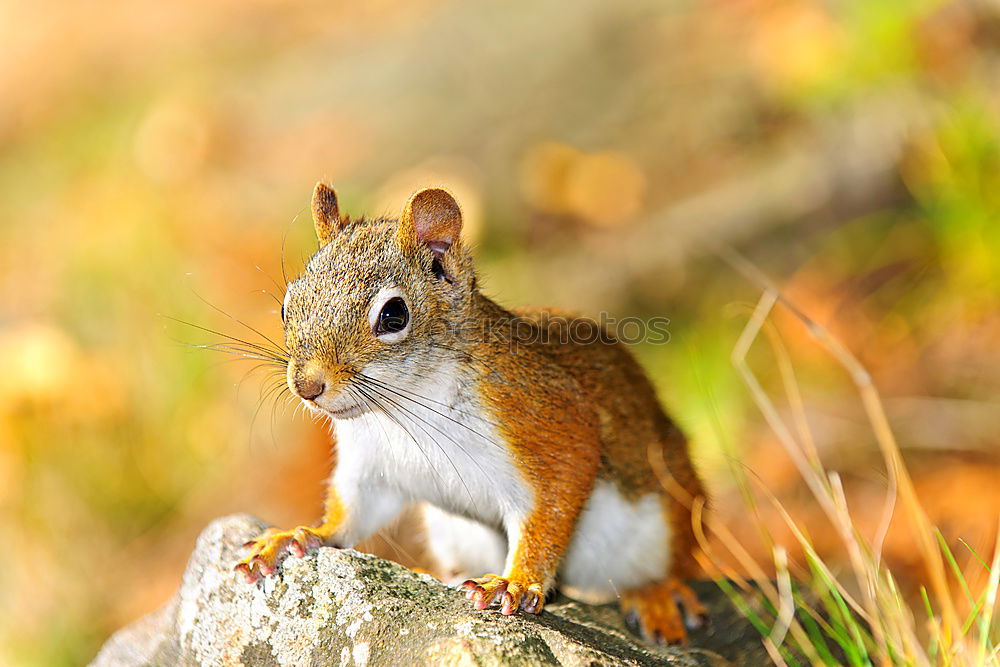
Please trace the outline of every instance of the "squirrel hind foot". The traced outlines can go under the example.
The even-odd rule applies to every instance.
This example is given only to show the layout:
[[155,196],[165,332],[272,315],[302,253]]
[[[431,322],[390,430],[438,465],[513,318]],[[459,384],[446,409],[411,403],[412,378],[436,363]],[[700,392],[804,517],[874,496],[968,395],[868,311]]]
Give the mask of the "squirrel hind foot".
[[628,623],[633,626],[644,639],[652,643],[685,644],[688,638],[687,631],[701,629],[708,621],[707,610],[692,589],[679,579],[671,577],[625,593],[621,597],[620,605]]

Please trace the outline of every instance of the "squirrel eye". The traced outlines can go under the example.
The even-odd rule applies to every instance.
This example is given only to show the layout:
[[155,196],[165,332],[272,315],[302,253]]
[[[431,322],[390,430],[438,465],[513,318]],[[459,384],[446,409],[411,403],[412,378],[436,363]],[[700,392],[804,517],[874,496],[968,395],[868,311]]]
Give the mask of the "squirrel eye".
[[407,307],[403,299],[399,297],[393,297],[384,304],[379,314],[376,329],[376,335],[397,333],[405,329],[409,320],[409,315]]

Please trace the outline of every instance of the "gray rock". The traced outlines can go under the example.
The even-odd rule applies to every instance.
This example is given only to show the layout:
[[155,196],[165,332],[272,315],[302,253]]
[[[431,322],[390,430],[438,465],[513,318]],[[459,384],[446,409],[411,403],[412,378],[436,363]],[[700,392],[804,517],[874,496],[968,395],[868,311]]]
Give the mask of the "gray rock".
[[694,634],[687,648],[648,646],[628,630],[614,605],[592,606],[558,597],[541,615],[502,616],[496,611],[475,612],[462,594],[430,577],[375,557],[350,550],[323,548],[303,558],[288,558],[278,573],[249,586],[231,568],[241,555],[241,545],[266,527],[260,522],[244,515],[215,520],[200,536],[177,595],[164,608],[117,632],[102,648],[93,665],[397,665],[420,664],[475,665],[528,664],[551,665],[691,665],[765,664],[766,658],[757,635],[712,583],[699,586],[699,593],[712,611],[713,624]]

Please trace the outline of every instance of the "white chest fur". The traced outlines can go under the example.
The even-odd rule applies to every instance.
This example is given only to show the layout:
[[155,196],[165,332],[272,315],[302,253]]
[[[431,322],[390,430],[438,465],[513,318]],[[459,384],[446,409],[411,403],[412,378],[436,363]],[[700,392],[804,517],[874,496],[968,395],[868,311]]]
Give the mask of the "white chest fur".
[[[393,518],[406,503],[424,501],[445,511],[425,514],[431,549],[445,569],[461,578],[501,570],[508,538],[516,541],[521,522],[533,507],[533,498],[494,423],[456,373],[447,371],[422,375],[423,382],[405,385],[367,369],[374,381],[364,386],[362,395],[371,410],[359,416],[336,422],[337,460],[333,481],[352,518],[345,536],[348,545],[368,535]],[[659,495],[651,494],[634,501],[625,500],[611,482],[598,481],[582,513],[560,568],[560,581],[572,596],[597,602],[662,577],[668,565],[670,536]]]
[[363,395],[371,411],[353,418],[336,422],[338,464],[333,478],[339,489],[352,485],[360,486],[359,493],[369,502],[378,501],[379,494],[390,494],[404,502],[426,501],[446,511],[470,517],[494,527],[508,526],[524,517],[531,505],[531,494],[516,467],[492,420],[473,397],[475,392],[461,386],[462,380],[451,369],[442,369],[424,378],[417,384],[402,384],[389,376],[369,369],[366,373],[377,380],[364,386]]

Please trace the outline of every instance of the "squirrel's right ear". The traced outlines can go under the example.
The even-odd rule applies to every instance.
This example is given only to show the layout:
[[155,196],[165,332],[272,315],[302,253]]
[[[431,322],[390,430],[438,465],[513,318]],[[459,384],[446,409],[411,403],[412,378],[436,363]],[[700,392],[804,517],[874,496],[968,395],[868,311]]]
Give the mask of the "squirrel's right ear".
[[428,246],[438,258],[442,256],[450,247],[459,241],[462,224],[461,212],[455,199],[447,191],[437,188],[428,188],[416,192],[406,203],[400,217],[399,240],[406,248],[415,242]]
[[312,210],[313,220],[318,240],[321,247],[329,243],[336,234],[344,228],[344,223],[339,214],[338,204],[335,191],[328,185],[322,182],[318,182],[315,187],[312,199]]

